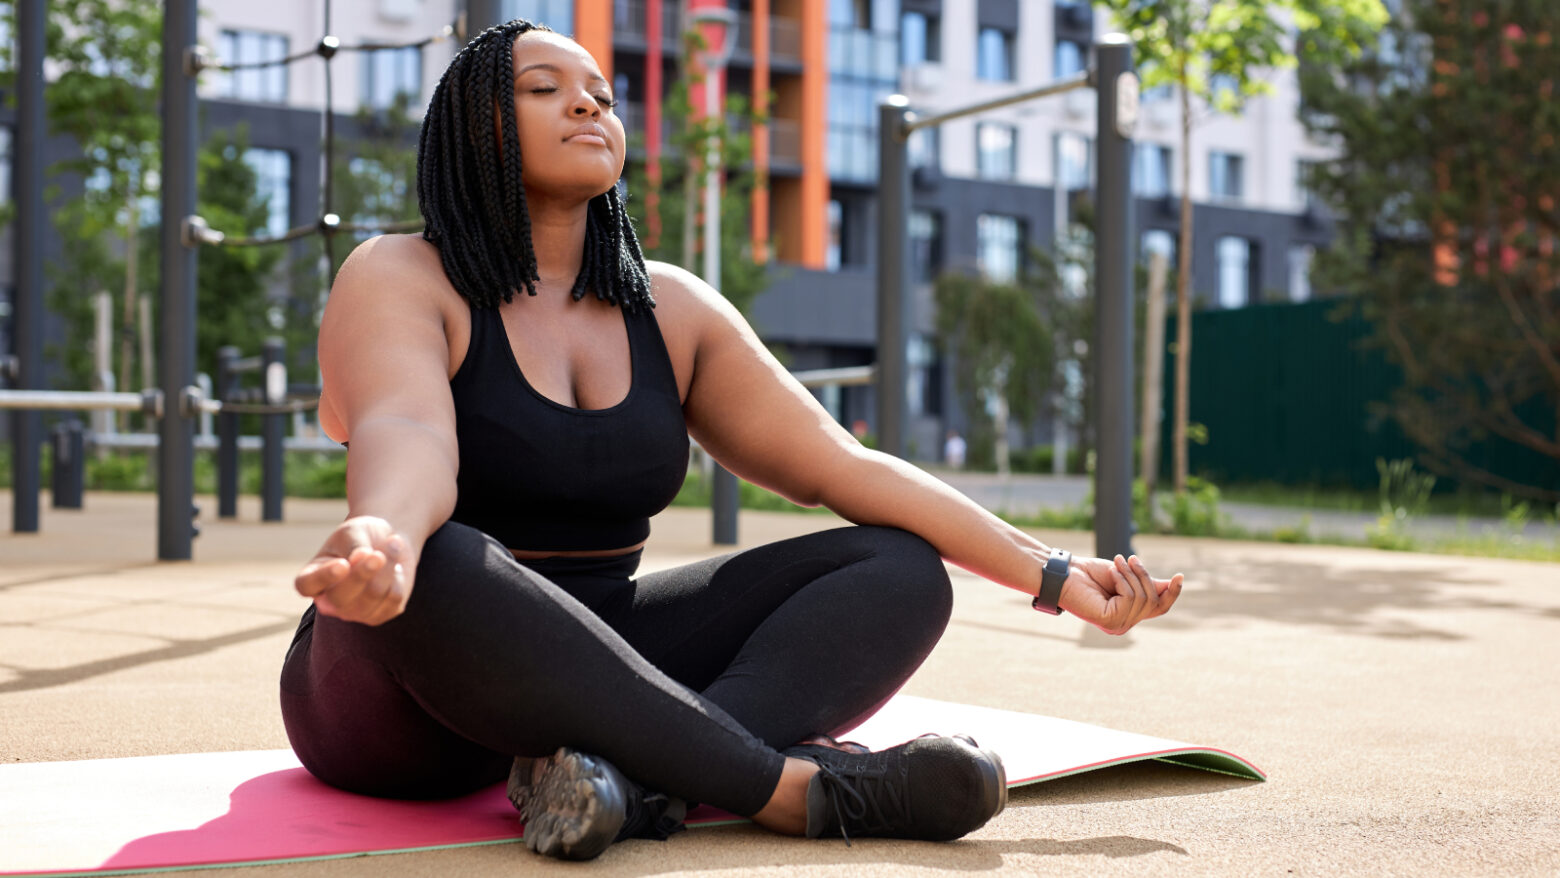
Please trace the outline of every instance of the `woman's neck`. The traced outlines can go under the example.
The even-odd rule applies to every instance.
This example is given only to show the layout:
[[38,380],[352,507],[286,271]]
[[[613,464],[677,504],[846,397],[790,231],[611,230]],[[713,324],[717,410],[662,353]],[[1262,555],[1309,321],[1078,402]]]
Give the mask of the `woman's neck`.
[[559,204],[546,199],[527,198],[527,207],[531,221],[531,236],[541,288],[548,289],[561,286],[565,290],[571,289],[582,267],[588,203]]

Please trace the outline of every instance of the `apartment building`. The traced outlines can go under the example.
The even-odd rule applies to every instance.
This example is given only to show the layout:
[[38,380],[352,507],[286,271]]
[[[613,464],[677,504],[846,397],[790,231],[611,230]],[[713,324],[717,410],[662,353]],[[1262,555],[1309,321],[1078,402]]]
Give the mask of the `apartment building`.
[[[767,341],[787,351],[793,369],[859,365],[873,361],[877,102],[901,92],[918,111],[935,112],[1039,85],[1086,68],[1092,43],[1110,24],[1083,0],[728,0],[738,14],[737,45],[722,86],[733,94],[772,94],[771,122],[756,140],[755,159],[767,169],[770,183],[748,218],[755,241],[772,242],[773,285],[754,305],[753,320]],[[1011,278],[1030,245],[1047,246],[1066,219],[1071,193],[1091,186],[1095,95],[1082,90],[949,123],[914,138],[911,230],[914,274],[911,314],[910,438],[919,456],[932,456],[944,429],[968,423],[953,404],[952,375],[938,355],[930,282],[942,270],[973,270]],[[1190,187],[1195,204],[1194,287],[1208,303],[1225,307],[1309,296],[1308,261],[1330,232],[1298,183],[1304,163],[1325,158],[1326,149],[1307,140],[1296,118],[1297,86],[1291,74],[1279,73],[1273,96],[1253,102],[1239,119],[1196,108]],[[318,57],[268,69],[204,74],[200,86],[206,127],[248,126],[253,167],[272,208],[268,232],[316,221],[321,192],[321,111],[329,97],[343,125],[361,107],[387,107],[399,92],[420,109],[457,46],[448,36],[416,49],[339,53],[329,67]],[[345,45],[407,43],[439,35],[456,20],[460,0],[317,0],[203,0],[199,40],[225,62],[255,62],[307,52],[328,32]],[[665,127],[661,104],[675,74],[682,0],[505,0],[505,15],[534,19],[575,37],[594,54],[615,86],[630,137]],[[1139,251],[1174,253],[1178,219],[1179,109],[1170,94],[1145,94],[1134,171]],[[862,387],[826,390],[821,399],[844,423],[873,419],[872,389]]]

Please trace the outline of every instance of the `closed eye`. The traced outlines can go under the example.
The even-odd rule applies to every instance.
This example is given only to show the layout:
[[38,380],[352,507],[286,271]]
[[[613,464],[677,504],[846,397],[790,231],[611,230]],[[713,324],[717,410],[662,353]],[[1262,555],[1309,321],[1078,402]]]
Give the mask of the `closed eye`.
[[615,108],[619,103],[616,99],[609,97],[595,96],[598,102],[608,109]]

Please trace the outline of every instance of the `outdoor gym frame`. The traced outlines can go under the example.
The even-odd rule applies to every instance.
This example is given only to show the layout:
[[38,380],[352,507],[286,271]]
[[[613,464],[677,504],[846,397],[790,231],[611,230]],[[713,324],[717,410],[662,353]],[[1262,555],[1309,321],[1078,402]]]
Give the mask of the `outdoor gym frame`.
[[[909,136],[915,131],[990,110],[1092,86],[1097,96],[1095,199],[1096,216],[1095,247],[1096,320],[1093,340],[1096,460],[1094,485],[1096,554],[1102,557],[1132,554],[1132,411],[1133,385],[1132,268],[1136,241],[1132,232],[1130,173],[1139,90],[1132,63],[1132,46],[1124,34],[1104,34],[1095,45],[1095,63],[1092,70],[1023,92],[922,118],[910,110],[905,97],[893,94],[879,106],[880,152],[878,195],[877,338],[877,412],[879,448],[901,458],[905,450],[906,353],[909,340],[906,312],[906,280],[911,276],[909,257],[910,170],[907,156]],[[1058,180],[1054,198],[1068,197]]]

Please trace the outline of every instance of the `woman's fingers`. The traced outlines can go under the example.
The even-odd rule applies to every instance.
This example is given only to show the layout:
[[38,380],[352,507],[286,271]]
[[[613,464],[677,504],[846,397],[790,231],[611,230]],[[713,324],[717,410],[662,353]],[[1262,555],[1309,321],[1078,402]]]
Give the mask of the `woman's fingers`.
[[321,556],[309,561],[295,578],[295,589],[304,597],[314,597],[329,589],[347,575],[351,568],[351,563],[341,557]]

